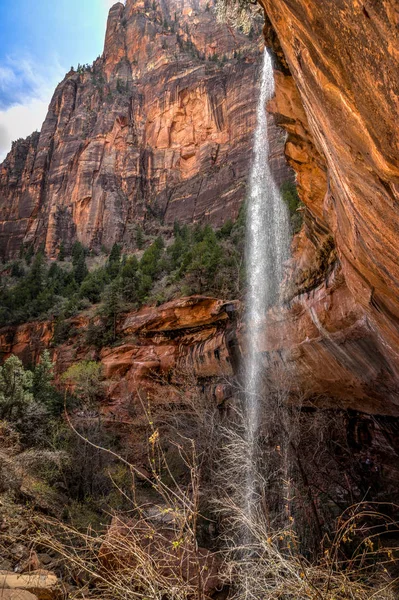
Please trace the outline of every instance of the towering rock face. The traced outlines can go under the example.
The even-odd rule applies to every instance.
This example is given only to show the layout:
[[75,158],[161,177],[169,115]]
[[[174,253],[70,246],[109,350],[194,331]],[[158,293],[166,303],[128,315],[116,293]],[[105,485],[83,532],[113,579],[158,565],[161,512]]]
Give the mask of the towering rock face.
[[[57,88],[40,134],[14,144],[12,150],[0,168],[0,254],[7,257],[15,256],[22,244],[44,245],[48,255],[55,256],[62,240],[68,248],[76,238],[89,248],[110,247],[115,241],[131,245],[135,223],[146,221],[161,223],[208,221],[217,226],[236,216],[244,197],[254,129],[261,36],[255,35],[253,40],[226,26],[217,24],[211,3],[201,0],[175,0],[166,3],[161,0],[127,0],[126,6],[118,2],[110,11],[103,55],[92,66],[69,72]],[[275,172],[280,181],[288,176],[283,155],[284,132],[271,123]]]
[[[385,0],[377,3],[367,0],[338,0],[333,3],[317,0],[261,0],[268,20],[265,29],[266,39],[277,55],[276,96],[269,108],[288,133],[286,154],[297,175],[301,197],[306,206],[306,231],[295,242],[296,262],[293,276],[298,286],[291,296],[291,334],[281,343],[287,348],[294,345],[295,362],[306,369],[308,374],[313,359],[305,365],[306,348],[314,326],[316,335],[323,343],[324,351],[319,353],[318,368],[327,382],[332,378],[341,390],[335,366],[330,372],[321,357],[327,351],[335,364],[350,370],[361,386],[363,398],[373,381],[374,397],[379,396],[379,411],[397,410],[399,394],[399,261],[399,133],[397,125],[399,114],[399,79],[397,67],[399,52],[399,9],[395,0]],[[329,276],[333,263],[340,273],[340,294],[347,299],[341,307],[342,313],[334,315],[336,288]],[[324,305],[330,307],[319,323],[313,310],[316,296],[324,296]],[[308,330],[299,336],[298,314],[300,305],[310,319]],[[362,324],[355,335],[343,326],[344,310],[349,310],[350,321]],[[348,396],[359,394],[359,387],[346,377]],[[316,273],[315,264],[324,252],[323,269]]]

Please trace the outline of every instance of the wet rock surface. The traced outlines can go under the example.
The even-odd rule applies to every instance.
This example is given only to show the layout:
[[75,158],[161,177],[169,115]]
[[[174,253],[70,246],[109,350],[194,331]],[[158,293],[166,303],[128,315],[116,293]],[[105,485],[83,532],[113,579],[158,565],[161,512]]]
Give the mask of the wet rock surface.
[[[311,0],[275,1],[261,0],[269,19],[265,29],[267,42],[272,45],[279,62],[276,77],[276,96],[269,108],[288,133],[286,153],[297,174],[300,195],[306,207],[305,218],[307,238],[296,245],[296,259],[302,268],[322,245],[324,236],[332,235],[346,285],[354,303],[364,310],[364,324],[369,333],[357,347],[356,369],[364,375],[386,363],[379,384],[387,399],[386,405],[397,404],[397,384],[388,392],[384,387],[387,381],[397,381],[399,328],[399,268],[397,234],[399,226],[398,200],[399,162],[399,139],[396,125],[399,108],[399,80],[396,67],[399,50],[398,9],[394,0],[379,3],[341,0],[333,4]],[[337,355],[340,346],[330,345],[330,353]],[[346,364],[354,365],[352,350]],[[378,352],[369,338],[377,340]],[[349,337],[348,342],[354,350],[354,342]]]

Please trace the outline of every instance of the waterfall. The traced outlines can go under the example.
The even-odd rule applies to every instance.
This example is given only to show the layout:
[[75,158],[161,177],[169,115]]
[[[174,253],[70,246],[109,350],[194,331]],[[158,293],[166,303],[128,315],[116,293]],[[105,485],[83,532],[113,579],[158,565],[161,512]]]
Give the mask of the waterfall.
[[246,302],[246,350],[244,364],[244,394],[245,406],[244,411],[246,440],[248,451],[246,470],[245,511],[248,519],[252,518],[256,509],[256,441],[259,425],[264,364],[260,350],[262,341],[267,333],[265,329],[265,318],[267,309],[278,301],[284,261],[288,258],[290,231],[288,212],[272,176],[269,161],[269,145],[266,104],[274,94],[274,79],[271,57],[265,48],[263,59],[260,93],[257,109],[257,123],[254,141],[254,156],[250,184],[247,213],[246,252],[247,293]]

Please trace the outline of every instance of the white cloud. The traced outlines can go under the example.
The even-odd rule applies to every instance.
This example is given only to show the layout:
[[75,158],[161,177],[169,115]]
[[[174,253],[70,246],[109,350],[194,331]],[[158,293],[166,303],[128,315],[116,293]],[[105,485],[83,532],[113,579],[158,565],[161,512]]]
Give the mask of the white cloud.
[[0,162],[3,161],[11,147],[11,143],[17,139],[26,137],[36,130],[40,130],[42,124],[47,113],[49,99],[42,100],[31,98],[25,104],[13,106],[4,111],[0,111]]
[[26,137],[36,130],[40,130],[46,115],[49,103],[56,86],[65,74],[65,70],[61,67],[57,59],[53,59],[51,65],[38,66],[28,58],[18,59],[14,58],[7,58],[7,64],[0,65],[1,91],[6,93],[8,97],[13,97],[13,103],[0,111],[0,162],[4,159],[11,147],[12,141],[22,137]]

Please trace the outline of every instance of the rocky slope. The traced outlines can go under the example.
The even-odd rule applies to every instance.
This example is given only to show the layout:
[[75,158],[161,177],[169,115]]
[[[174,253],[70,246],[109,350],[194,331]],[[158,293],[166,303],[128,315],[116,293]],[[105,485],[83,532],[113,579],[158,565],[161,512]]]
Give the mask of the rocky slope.
[[[260,29],[251,39],[228,27],[217,23],[210,3],[203,0],[174,0],[170,2],[128,0],[126,4],[117,3],[110,11],[103,55],[91,66],[69,72],[56,89],[40,134],[15,143],[5,162],[0,167],[0,257],[16,257],[22,245],[44,246],[48,255],[55,256],[62,241],[68,249],[76,238],[89,248],[111,247],[116,241],[132,246],[136,224],[145,222],[149,227],[162,223],[207,221],[219,226],[228,218],[235,218],[245,196],[254,127],[261,39]],[[279,182],[289,177],[283,154],[284,134],[270,119],[274,171]]]
[[[245,329],[240,317],[242,309],[239,302],[227,302],[200,296],[174,300],[158,307],[147,307],[121,317],[118,326],[118,345],[98,351],[87,343],[86,333],[90,323],[96,323],[97,317],[84,313],[68,320],[69,339],[53,347],[54,322],[35,322],[0,330],[1,359],[15,353],[26,364],[36,363],[44,349],[51,348],[59,375],[74,363],[87,359],[101,361],[106,382],[104,412],[115,420],[126,421],[139,404],[139,396],[150,392],[154,403],[161,410],[173,399],[173,389],[165,385],[172,373],[207,391],[216,404],[222,403],[234,393],[228,382],[231,377],[238,374],[241,357],[245,350]],[[282,385],[296,394],[303,402],[331,408],[351,409],[374,414],[399,416],[398,395],[398,379],[379,336],[371,326],[361,306],[355,302],[345,283],[341,268],[336,265],[323,282],[310,292],[299,295],[281,308],[271,309],[265,322],[264,344],[261,349],[271,385],[277,387]]]

